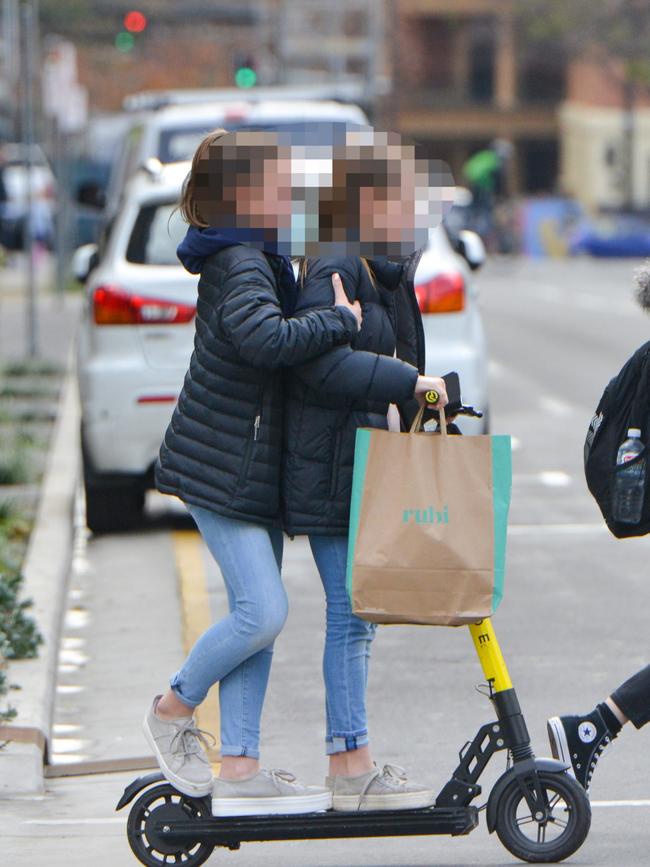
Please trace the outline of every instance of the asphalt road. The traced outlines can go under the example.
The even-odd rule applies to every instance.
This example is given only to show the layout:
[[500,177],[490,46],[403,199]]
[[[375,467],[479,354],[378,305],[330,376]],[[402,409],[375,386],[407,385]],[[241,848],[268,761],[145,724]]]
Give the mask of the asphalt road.
[[[479,277],[491,352],[492,431],[513,435],[514,474],[505,599],[494,621],[538,754],[548,754],[544,722],[550,714],[587,710],[647,661],[650,650],[643,602],[648,598],[649,539],[619,542],[607,533],[583,480],[581,460],[585,432],[602,388],[630,353],[650,335],[650,320],[632,305],[632,262],[532,262],[492,261]],[[182,657],[175,529],[185,526],[154,499],[155,515],[145,533],[80,542],[70,604],[73,613],[66,632],[69,668],[60,672],[62,689],[56,718],[61,736],[58,758],[138,756],[147,752],[138,729],[145,705]],[[482,676],[466,629],[386,627],[377,632],[369,684],[369,715],[375,760],[405,765],[413,778],[442,785],[454,766],[458,750],[492,714],[488,702],[473,689]],[[319,671],[324,610],[320,583],[304,542],[286,544],[285,578],[291,601],[290,618],[277,644],[264,720],[264,760],[271,766],[289,768],[307,781],[319,783],[327,768],[321,745],[323,694]],[[91,864],[118,867],[134,863],[124,838],[124,819],[111,812],[122,788],[135,774],[115,774],[51,780],[45,798],[0,805],[0,829],[6,861],[44,867]],[[647,866],[650,832],[649,732],[626,728],[598,769],[592,789],[594,814],[591,834],[571,864],[628,867]],[[510,864],[515,861],[482,826],[470,837],[244,844],[240,853],[216,852],[208,863],[309,867]],[[202,557],[211,616],[218,616],[226,604],[216,568]],[[485,776],[485,792],[504,766],[499,757]]]

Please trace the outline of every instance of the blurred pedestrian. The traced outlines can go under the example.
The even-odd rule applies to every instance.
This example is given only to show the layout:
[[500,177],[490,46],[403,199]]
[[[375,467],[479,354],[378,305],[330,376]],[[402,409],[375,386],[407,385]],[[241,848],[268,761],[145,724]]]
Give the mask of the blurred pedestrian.
[[471,228],[480,234],[488,244],[494,232],[494,213],[497,199],[505,194],[505,180],[507,165],[512,156],[513,148],[512,143],[504,139],[495,139],[488,148],[482,149],[471,156],[463,166],[462,173],[472,193]]

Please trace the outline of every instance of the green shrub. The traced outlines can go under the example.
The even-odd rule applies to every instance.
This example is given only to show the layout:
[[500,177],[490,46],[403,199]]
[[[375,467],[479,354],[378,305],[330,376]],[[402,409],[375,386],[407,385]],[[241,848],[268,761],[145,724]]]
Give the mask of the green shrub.
[[30,474],[26,457],[25,450],[15,446],[12,450],[6,453],[0,455],[0,485],[15,485],[27,483],[30,479]]

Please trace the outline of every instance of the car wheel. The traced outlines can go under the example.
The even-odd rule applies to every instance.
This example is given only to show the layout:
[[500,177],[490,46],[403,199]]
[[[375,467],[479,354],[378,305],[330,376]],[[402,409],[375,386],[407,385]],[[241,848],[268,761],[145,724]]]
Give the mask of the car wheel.
[[134,477],[96,473],[86,449],[82,433],[81,443],[86,512],[86,524],[93,533],[107,533],[132,529],[140,523],[143,516],[146,486],[143,478],[136,475]]
[[120,484],[110,485],[106,483],[95,485],[86,481],[85,485],[86,515],[86,524],[93,533],[106,533],[133,529],[141,522],[144,509],[145,493],[140,486]]

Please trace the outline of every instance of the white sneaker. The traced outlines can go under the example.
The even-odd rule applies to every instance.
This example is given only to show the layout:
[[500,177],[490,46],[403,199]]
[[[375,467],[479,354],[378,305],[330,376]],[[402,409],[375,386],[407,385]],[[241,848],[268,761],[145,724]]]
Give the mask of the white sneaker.
[[294,775],[284,770],[275,769],[260,771],[252,777],[239,780],[215,779],[213,789],[212,810],[213,816],[237,816],[311,813],[330,809],[332,804],[332,795],[328,788],[313,786],[304,786],[298,783]]
[[155,713],[155,708],[161,696],[156,696],[144,718],[143,725],[144,734],[166,779],[181,792],[189,796],[202,797],[211,793],[213,780],[211,765],[204,749],[209,746],[205,736],[210,737],[216,742],[211,734],[197,728],[194,717],[182,717],[168,721],[160,719]]

